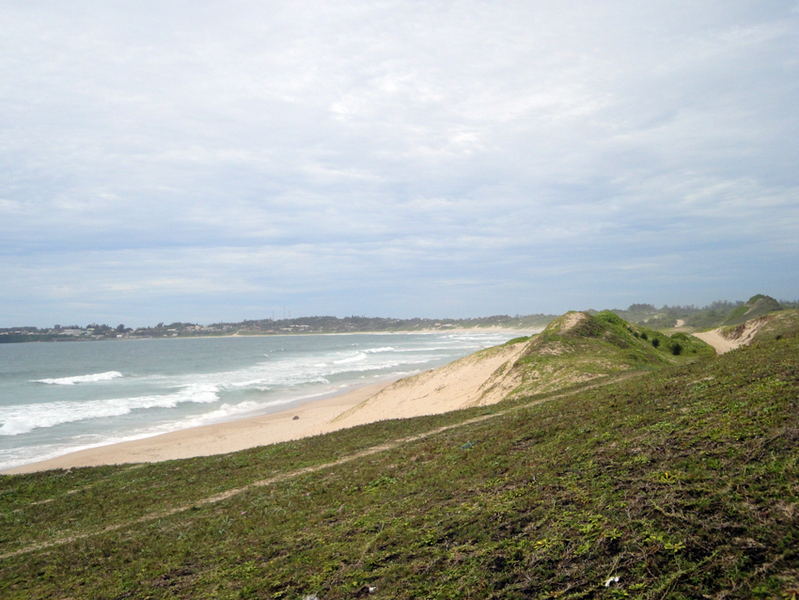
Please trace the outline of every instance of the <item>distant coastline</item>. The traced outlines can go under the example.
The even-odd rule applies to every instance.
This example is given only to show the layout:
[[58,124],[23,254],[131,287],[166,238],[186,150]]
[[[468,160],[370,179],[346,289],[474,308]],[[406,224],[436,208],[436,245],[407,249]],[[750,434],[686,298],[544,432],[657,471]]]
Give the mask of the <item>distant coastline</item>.
[[[274,319],[246,320],[238,322],[220,322],[207,325],[187,322],[159,323],[154,326],[133,328],[120,324],[115,327],[104,324],[55,326],[48,328],[26,327],[0,328],[0,343],[82,341],[167,338],[358,333],[412,333],[473,330],[478,331],[494,330],[525,331],[543,328],[558,316],[540,313],[527,315],[497,315],[486,317],[455,319],[410,318],[406,319],[354,316],[342,318],[326,316]],[[735,325],[747,319],[773,311],[799,307],[799,300],[779,300],[758,293],[747,301],[716,301],[704,307],[690,306],[663,306],[659,308],[651,304],[632,304],[626,309],[609,309],[616,315],[630,322],[656,329],[688,332],[705,331],[721,326]],[[586,309],[587,314],[597,314],[596,310]]]
[[415,333],[448,331],[523,330],[542,328],[553,319],[554,315],[535,314],[523,316],[500,315],[488,317],[464,319],[407,319],[352,317],[308,317],[277,320],[267,319],[234,323],[217,323],[209,325],[177,322],[166,325],[162,322],[153,327],[136,328],[91,324],[84,327],[76,325],[64,327],[56,325],[51,328],[19,327],[0,329],[0,343],[99,341],[104,340],[243,336],[364,333]]

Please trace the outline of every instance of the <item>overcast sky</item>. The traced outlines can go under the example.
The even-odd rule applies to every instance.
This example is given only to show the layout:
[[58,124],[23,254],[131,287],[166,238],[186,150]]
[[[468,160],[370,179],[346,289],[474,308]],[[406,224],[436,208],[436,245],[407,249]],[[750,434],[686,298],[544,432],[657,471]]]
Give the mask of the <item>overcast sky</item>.
[[0,326],[104,323],[136,326],[180,320],[204,323],[273,317],[321,315],[460,317],[626,307],[633,302],[704,305],[716,299],[743,300],[756,293],[799,299],[799,2],[774,0],[440,1],[174,1],[4,0],[0,13]]

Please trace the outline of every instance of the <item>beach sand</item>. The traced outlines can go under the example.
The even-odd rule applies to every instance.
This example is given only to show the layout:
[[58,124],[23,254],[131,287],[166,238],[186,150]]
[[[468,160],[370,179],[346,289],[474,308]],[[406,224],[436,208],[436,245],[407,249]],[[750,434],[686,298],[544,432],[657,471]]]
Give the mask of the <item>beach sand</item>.
[[361,387],[339,395],[309,402],[277,413],[177,431],[143,439],[78,451],[51,459],[17,467],[3,472],[7,474],[100,465],[153,462],[228,453],[255,447],[298,439],[377,421],[442,413],[472,406],[491,404],[500,401],[509,390],[493,377],[519,356],[526,345],[518,344],[511,346],[502,346],[466,357],[439,368],[397,381]]

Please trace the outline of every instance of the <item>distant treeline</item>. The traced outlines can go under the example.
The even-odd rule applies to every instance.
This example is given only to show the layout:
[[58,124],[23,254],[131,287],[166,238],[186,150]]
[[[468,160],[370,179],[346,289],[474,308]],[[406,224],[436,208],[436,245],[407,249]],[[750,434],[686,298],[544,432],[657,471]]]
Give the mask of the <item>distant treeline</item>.
[[243,333],[340,333],[363,332],[438,330],[461,328],[478,328],[495,327],[525,329],[546,326],[556,315],[535,314],[522,316],[498,315],[487,317],[460,319],[433,319],[421,318],[403,319],[357,316],[341,318],[330,316],[319,316],[277,320],[269,319],[243,321],[239,323],[216,323],[209,327],[229,331],[233,330]]
[[632,323],[644,324],[653,329],[674,327],[680,322],[684,326],[700,330],[726,325],[731,325],[741,321],[774,311],[795,308],[799,308],[799,301],[776,300],[768,296],[758,294],[746,301],[716,301],[704,307],[668,305],[658,308],[651,304],[632,304],[626,309],[612,309],[615,314]]
[[402,319],[353,316],[342,318],[330,316],[308,317],[276,320],[272,319],[248,320],[233,323],[223,322],[206,325],[178,322],[134,329],[121,324],[116,327],[94,324],[83,327],[76,325],[65,327],[56,324],[53,328],[20,327],[0,330],[0,343],[43,341],[75,341],[144,338],[222,336],[227,335],[254,335],[320,333],[344,333],[439,330],[462,328],[480,328],[497,327],[513,329],[525,329],[545,327],[556,315],[535,314],[522,316],[499,315],[487,317],[460,319],[428,319],[422,318]]

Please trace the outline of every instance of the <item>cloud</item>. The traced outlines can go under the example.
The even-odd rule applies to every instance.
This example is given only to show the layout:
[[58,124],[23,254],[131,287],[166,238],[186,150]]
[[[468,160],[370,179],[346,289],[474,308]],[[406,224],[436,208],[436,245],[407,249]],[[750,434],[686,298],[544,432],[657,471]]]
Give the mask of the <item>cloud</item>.
[[[6,3],[0,12],[0,276],[17,284],[0,295],[5,325],[58,321],[98,319],[93,312],[126,315],[126,321],[253,318],[285,302],[315,313],[363,313],[398,316],[563,311],[597,299],[687,303],[739,297],[753,275],[735,266],[732,256],[754,269],[764,294],[797,296],[783,276],[796,257],[797,193],[797,15],[794,2],[632,3],[410,2],[239,2],[228,7],[175,1],[118,5],[80,0],[72,3]],[[702,284],[710,273],[730,273],[725,283]],[[666,281],[680,282],[681,291],[669,290]]]

